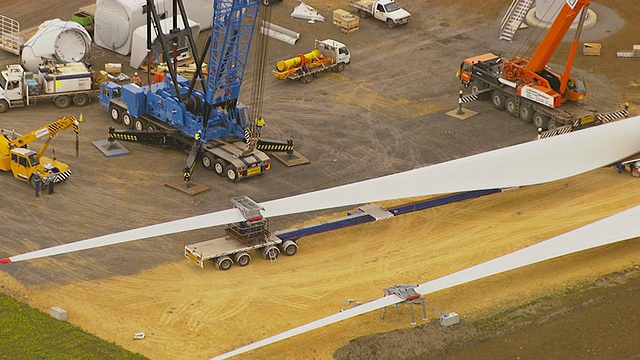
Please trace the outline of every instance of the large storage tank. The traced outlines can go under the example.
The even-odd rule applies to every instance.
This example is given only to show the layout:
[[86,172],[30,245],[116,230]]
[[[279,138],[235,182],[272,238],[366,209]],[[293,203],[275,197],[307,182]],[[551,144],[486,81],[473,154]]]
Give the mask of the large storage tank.
[[[527,15],[527,24],[540,27],[550,27],[555,20],[561,8],[568,0],[536,0],[532,9]],[[593,10],[588,9],[583,26],[585,29],[594,26],[597,20],[597,15]],[[576,28],[579,22],[580,16],[577,16],[573,22],[571,27]]]

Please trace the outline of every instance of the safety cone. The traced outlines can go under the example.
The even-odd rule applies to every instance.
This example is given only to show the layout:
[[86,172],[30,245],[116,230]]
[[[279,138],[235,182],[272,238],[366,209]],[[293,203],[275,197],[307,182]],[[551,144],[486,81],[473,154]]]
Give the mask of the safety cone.
[[82,113],[81,113],[79,117],[78,122],[81,123],[84,121]]

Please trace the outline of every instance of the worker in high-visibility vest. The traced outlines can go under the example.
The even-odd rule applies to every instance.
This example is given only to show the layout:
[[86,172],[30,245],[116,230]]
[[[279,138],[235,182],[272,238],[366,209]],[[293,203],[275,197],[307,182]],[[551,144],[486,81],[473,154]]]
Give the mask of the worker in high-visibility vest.
[[262,128],[266,125],[264,118],[260,117],[255,119],[256,128],[258,132],[259,135],[261,135]]
[[202,148],[202,131],[200,130],[198,130],[195,135],[194,138],[196,142],[196,144],[199,150],[203,149]]

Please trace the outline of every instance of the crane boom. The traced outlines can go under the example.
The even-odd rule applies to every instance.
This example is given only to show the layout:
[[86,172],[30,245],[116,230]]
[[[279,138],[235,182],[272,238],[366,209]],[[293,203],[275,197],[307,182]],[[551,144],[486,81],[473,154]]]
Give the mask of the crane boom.
[[59,119],[40,128],[19,137],[9,142],[9,146],[12,148],[21,147],[25,146],[32,142],[45,136],[53,136],[65,129],[72,127],[75,133],[78,134],[80,130],[79,128],[79,124],[75,117],[60,117]]
[[[527,69],[537,73],[545,68],[575,19],[581,12],[586,13],[590,0],[567,0],[547,33],[538,46],[536,50],[526,66]],[[569,69],[573,65],[568,63]],[[574,61],[570,59],[571,63]]]
[[207,90],[205,100],[209,104],[229,104],[234,105],[238,99],[250,48],[259,7],[259,0],[216,0],[214,4],[214,15],[211,33],[211,42],[209,56],[209,70],[206,83]]

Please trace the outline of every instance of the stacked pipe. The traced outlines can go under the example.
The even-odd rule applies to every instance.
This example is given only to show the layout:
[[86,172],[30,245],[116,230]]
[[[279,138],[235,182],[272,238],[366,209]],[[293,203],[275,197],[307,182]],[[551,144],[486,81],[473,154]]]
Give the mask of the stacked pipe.
[[315,49],[310,52],[306,54],[299,54],[295,57],[290,59],[278,61],[276,66],[277,70],[281,72],[296,67],[303,66],[308,63],[312,62],[316,59],[319,59],[322,55],[320,51]]

